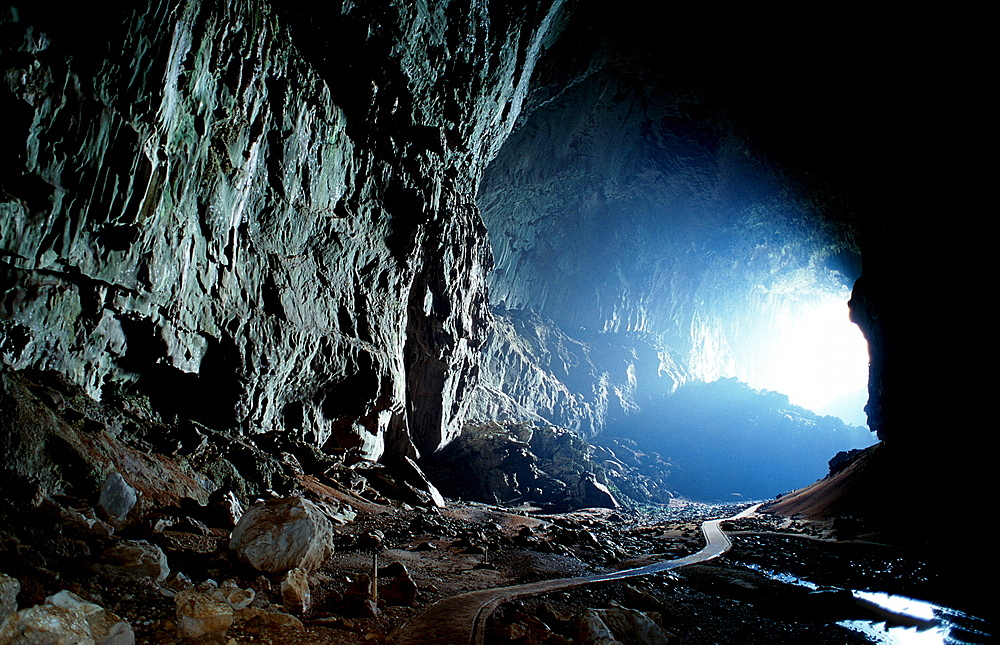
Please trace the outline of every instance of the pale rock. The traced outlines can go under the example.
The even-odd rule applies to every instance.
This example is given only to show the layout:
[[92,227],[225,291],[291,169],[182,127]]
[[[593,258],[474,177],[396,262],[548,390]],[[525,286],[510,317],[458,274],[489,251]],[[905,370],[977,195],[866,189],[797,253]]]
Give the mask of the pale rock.
[[4,573],[0,572],[0,623],[9,616],[17,612],[17,596],[20,590],[20,582],[15,578]]
[[101,487],[98,505],[114,520],[120,522],[126,518],[129,512],[136,504],[138,497],[136,490],[129,484],[125,480],[119,472],[113,471],[107,477]]
[[21,610],[7,618],[0,628],[0,645],[99,645],[92,635],[90,626],[85,616],[65,607],[44,604]]
[[284,606],[289,613],[301,615],[306,613],[311,605],[311,597],[308,573],[304,568],[294,568],[287,573],[281,583],[281,593]]
[[152,579],[158,581],[164,580],[170,572],[166,556],[161,548],[144,540],[125,541],[111,547],[103,552],[103,563],[96,565],[97,569],[112,576],[131,580]]
[[177,592],[175,599],[178,636],[182,638],[196,637],[207,634],[224,634],[234,622],[234,611],[232,605],[219,594],[218,590],[200,591],[193,588]]
[[577,635],[579,642],[588,645],[622,645],[621,641],[617,640],[614,634],[604,622],[599,614],[594,609],[588,609],[577,619]]
[[72,612],[76,615],[84,617],[87,622],[94,641],[99,645],[134,645],[135,641],[134,632],[130,624],[117,615],[96,604],[88,602],[69,591],[64,590],[46,599],[46,604],[63,608]]
[[606,609],[592,610],[587,611],[599,617],[600,621],[610,629],[616,639],[620,641],[642,645],[668,645],[669,637],[665,631],[645,613],[633,609],[621,607],[611,607]]
[[243,560],[260,571],[281,572],[296,568],[302,568],[311,571],[319,567],[332,551],[332,526],[329,520],[317,505],[300,496],[270,500],[257,504],[246,511],[233,531],[229,546]]
[[218,597],[225,601],[235,611],[243,609],[250,605],[256,597],[256,592],[252,589],[242,589],[232,581],[224,581],[214,593]]

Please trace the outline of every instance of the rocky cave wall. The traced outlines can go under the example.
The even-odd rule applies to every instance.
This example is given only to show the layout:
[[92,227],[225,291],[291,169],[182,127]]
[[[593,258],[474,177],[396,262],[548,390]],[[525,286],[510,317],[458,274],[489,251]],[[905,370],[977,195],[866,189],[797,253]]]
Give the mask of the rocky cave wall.
[[[679,11],[668,29],[593,2],[575,2],[571,27],[563,3],[346,3],[322,9],[189,0],[149,2],[133,12],[96,15],[87,7],[20,6],[2,17],[5,127],[0,132],[0,354],[9,368],[63,373],[96,398],[142,393],[162,419],[187,418],[245,434],[276,429],[328,449],[357,448],[363,456],[427,454],[455,437],[466,419],[549,420],[590,433],[640,400],[645,382],[673,386],[688,377],[682,356],[665,349],[692,343],[688,330],[713,282],[701,278],[736,260],[717,248],[734,242],[758,278],[773,270],[775,257],[751,254],[759,235],[797,232],[799,240],[828,239],[811,259],[850,278],[864,272],[855,292],[854,314],[873,346],[870,415],[883,437],[916,437],[928,446],[939,425],[906,401],[927,370],[910,368],[922,345],[908,338],[920,290],[908,287],[904,267],[922,263],[929,240],[910,241],[911,213],[927,212],[929,177],[919,167],[929,158],[927,138],[910,136],[939,105],[914,89],[940,80],[917,63],[886,72],[889,59],[865,39],[846,51],[838,38],[809,30],[779,35],[733,16],[723,24]],[[528,104],[529,115],[478,196],[488,219],[484,225],[474,198],[482,175]],[[659,59],[677,63],[657,72],[631,44],[656,43]],[[648,227],[667,208],[681,224],[666,238]],[[564,28],[562,53],[548,57],[528,94],[533,67]],[[611,124],[640,144],[620,150],[599,130]],[[602,331],[636,333],[626,344],[585,335]],[[488,224],[498,264],[489,284]],[[638,275],[663,277],[654,289],[641,286]]]
[[43,3],[11,9],[3,18],[5,126],[0,214],[0,346],[5,366],[61,372],[95,398],[134,390],[148,396],[159,415],[247,433],[282,430],[326,448],[355,448],[368,458],[433,451],[458,434],[489,321],[485,277],[491,259],[474,194],[484,168],[515,123],[536,59],[557,32],[560,3],[346,3],[323,9],[279,9],[264,1],[154,0],[129,13],[92,12],[86,7],[51,12]]

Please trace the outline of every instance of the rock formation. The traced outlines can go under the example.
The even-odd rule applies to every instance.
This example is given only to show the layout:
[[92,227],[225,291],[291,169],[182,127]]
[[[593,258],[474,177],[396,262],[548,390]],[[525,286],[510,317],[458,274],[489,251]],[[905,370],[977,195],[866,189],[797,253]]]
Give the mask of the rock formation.
[[[0,476],[10,508],[42,513],[67,530],[103,536],[146,521],[164,531],[210,503],[227,504],[225,527],[204,525],[200,537],[212,542],[238,519],[240,505],[295,494],[322,475],[371,498],[395,491],[412,503],[439,505],[441,497],[420,470],[446,449],[463,450],[462,428],[559,425],[583,443],[693,377],[720,377],[720,365],[754,359],[740,345],[741,330],[789,303],[799,283],[854,290],[853,314],[872,346],[869,420],[881,438],[900,447],[893,471],[912,479],[906,463],[945,463],[941,475],[921,482],[926,493],[978,483],[961,464],[967,448],[934,449],[947,405],[917,412],[908,399],[929,381],[924,338],[908,338],[919,298],[901,267],[922,266],[927,239],[903,236],[932,204],[927,186],[948,184],[946,171],[925,182],[923,129],[933,103],[909,89],[941,81],[916,62],[892,76],[881,72],[887,57],[864,37],[852,51],[825,32],[780,33],[767,19],[748,23],[680,8],[666,24],[585,0],[373,2],[290,7],[265,0],[145,0],[128,9],[19,3],[0,17],[4,125],[0,142]],[[496,441],[533,474],[550,453],[513,432]],[[598,494],[609,480],[580,461],[560,484]],[[638,489],[666,494],[657,475],[646,473]],[[618,449],[607,445],[597,456],[619,472]],[[520,482],[488,492],[496,498],[528,492]],[[890,44],[912,45],[904,31],[891,29]]]
[[282,429],[323,447],[359,448],[366,457],[433,451],[458,434],[465,400],[478,371],[476,351],[485,337],[487,245],[474,197],[480,175],[514,124],[536,60],[553,34],[560,3],[486,4],[280,10],[265,2],[163,1],[143,4],[132,13],[90,17],[84,9],[55,15],[40,7],[17,7],[5,19],[7,141],[2,213],[3,355],[6,366],[59,371],[97,399],[122,391],[140,391],[163,418],[192,418],[216,428],[248,433]]

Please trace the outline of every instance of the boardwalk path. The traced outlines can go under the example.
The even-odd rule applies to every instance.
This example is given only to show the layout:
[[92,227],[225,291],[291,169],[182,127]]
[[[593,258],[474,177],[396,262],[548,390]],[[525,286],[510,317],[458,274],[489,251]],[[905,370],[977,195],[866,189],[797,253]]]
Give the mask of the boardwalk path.
[[487,618],[498,605],[515,597],[538,594],[583,586],[594,583],[635,577],[655,573],[709,560],[725,553],[731,546],[731,542],[719,526],[721,522],[746,516],[754,512],[760,504],[749,507],[733,517],[706,521],[701,525],[707,544],[697,553],[681,558],[659,562],[638,568],[580,577],[547,580],[526,584],[468,592],[439,601],[404,625],[396,636],[396,645],[478,645],[482,643]]

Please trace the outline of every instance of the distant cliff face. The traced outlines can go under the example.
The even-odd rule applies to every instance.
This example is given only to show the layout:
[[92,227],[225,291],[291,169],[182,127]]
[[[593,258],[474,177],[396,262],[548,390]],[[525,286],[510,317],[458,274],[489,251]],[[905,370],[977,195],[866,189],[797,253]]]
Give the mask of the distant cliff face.
[[537,58],[554,32],[561,3],[345,3],[341,10],[277,10],[264,1],[153,0],[129,14],[89,16],[87,8],[57,14],[38,4],[13,10],[3,18],[5,155],[0,184],[0,350],[6,366],[61,371],[95,397],[132,388],[148,395],[159,412],[249,432],[284,429],[320,446],[357,447],[368,457],[434,450],[458,432],[467,390],[475,385],[488,316],[485,276],[491,257],[474,195],[481,173],[515,123]]

